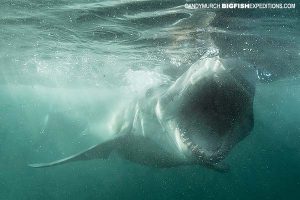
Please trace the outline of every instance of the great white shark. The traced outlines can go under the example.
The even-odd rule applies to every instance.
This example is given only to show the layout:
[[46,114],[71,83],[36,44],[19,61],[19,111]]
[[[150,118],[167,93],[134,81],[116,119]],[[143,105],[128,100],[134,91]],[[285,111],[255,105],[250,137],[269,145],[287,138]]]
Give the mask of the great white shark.
[[223,172],[230,170],[222,161],[235,145],[245,138],[252,131],[254,122],[253,111],[253,103],[255,92],[255,71],[253,67],[245,65],[237,67],[232,67],[224,60],[217,57],[202,59],[195,63],[182,75],[175,81],[170,84],[164,84],[148,89],[144,96],[136,100],[118,113],[114,119],[113,126],[114,134],[106,141],[81,152],[63,159],[47,163],[29,164],[36,168],[53,166],[76,161],[96,159],[107,159],[113,151],[123,158],[139,164],[162,168],[174,167],[182,165],[200,165]]

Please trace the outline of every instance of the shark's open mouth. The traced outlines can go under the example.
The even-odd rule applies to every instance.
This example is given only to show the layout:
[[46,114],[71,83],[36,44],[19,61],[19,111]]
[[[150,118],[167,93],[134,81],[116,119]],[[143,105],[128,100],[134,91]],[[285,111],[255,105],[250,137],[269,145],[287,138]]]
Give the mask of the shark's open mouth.
[[169,133],[176,141],[177,148],[193,161],[205,164],[212,165],[216,164],[223,160],[232,148],[239,142],[249,134],[253,127],[253,101],[255,90],[255,82],[254,71],[251,66],[232,67],[223,65],[221,61],[212,58],[194,65],[179,79],[178,79],[160,99],[158,105],[157,114],[166,127]]
[[239,80],[233,79],[231,75],[228,75],[229,78],[224,81],[219,81],[218,77],[212,77],[205,80],[199,86],[195,85],[194,89],[189,89],[182,98],[181,104],[179,107],[176,119],[181,141],[185,145],[189,152],[186,153],[190,154],[195,159],[203,162],[212,164],[217,163],[224,159],[232,147],[246,135],[253,128],[252,94],[248,92],[248,83],[243,83]]

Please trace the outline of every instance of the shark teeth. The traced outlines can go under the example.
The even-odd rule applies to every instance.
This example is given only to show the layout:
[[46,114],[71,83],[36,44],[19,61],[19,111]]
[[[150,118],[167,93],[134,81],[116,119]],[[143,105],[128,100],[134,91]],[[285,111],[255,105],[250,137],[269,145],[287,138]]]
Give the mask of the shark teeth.
[[180,135],[183,143],[187,145],[187,147],[191,149],[192,152],[196,152],[200,151],[200,150],[199,146],[193,143],[190,138],[185,135],[186,134],[181,133]]
[[191,149],[193,150],[191,151],[196,151],[194,150],[198,149],[198,145],[192,145]]
[[189,150],[191,150],[191,151],[195,157],[202,161],[208,162],[211,163],[216,163],[223,159],[224,159],[224,154],[219,150],[210,155],[207,155],[203,149],[196,144],[193,143],[190,138],[183,133],[180,134],[182,142],[186,145]]
[[183,142],[184,143],[186,144],[191,142],[190,139],[183,134],[180,135]]
[[180,135],[183,143],[187,145],[187,146],[198,159],[203,159],[205,157],[205,153],[204,150],[200,149],[202,148],[198,146],[199,145],[193,143],[189,137],[182,133]]
[[186,134],[185,136],[182,132],[180,136],[184,139],[188,139],[186,136]]
[[187,146],[190,147],[192,146],[192,142],[187,142]]

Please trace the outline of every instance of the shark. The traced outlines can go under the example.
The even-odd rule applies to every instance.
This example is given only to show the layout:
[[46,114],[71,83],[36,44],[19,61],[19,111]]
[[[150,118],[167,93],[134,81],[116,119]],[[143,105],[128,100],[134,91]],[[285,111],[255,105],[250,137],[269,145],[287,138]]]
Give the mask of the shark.
[[178,78],[170,83],[160,85],[150,88],[141,96],[119,111],[113,119],[113,134],[107,140],[78,153],[65,158],[46,163],[37,163],[28,165],[35,168],[49,167],[79,161],[85,161],[95,159],[108,159],[113,152],[122,158],[138,164],[160,168],[167,168],[185,165],[198,165],[221,172],[228,172],[230,168],[224,161],[231,150],[240,142],[251,133],[254,125],[253,104],[255,94],[256,72],[252,66],[244,64],[237,66],[219,57],[213,57],[200,59]]

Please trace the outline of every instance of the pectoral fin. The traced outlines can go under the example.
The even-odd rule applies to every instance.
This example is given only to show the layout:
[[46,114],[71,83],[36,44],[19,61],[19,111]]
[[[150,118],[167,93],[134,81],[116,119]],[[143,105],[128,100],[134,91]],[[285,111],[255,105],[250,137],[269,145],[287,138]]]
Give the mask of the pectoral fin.
[[109,155],[115,147],[115,145],[117,141],[115,138],[114,140],[108,141],[104,143],[93,146],[86,150],[68,157],[62,159],[47,163],[39,163],[29,164],[30,167],[38,168],[49,167],[63,164],[76,161],[88,160],[97,159],[105,159],[109,157]]

